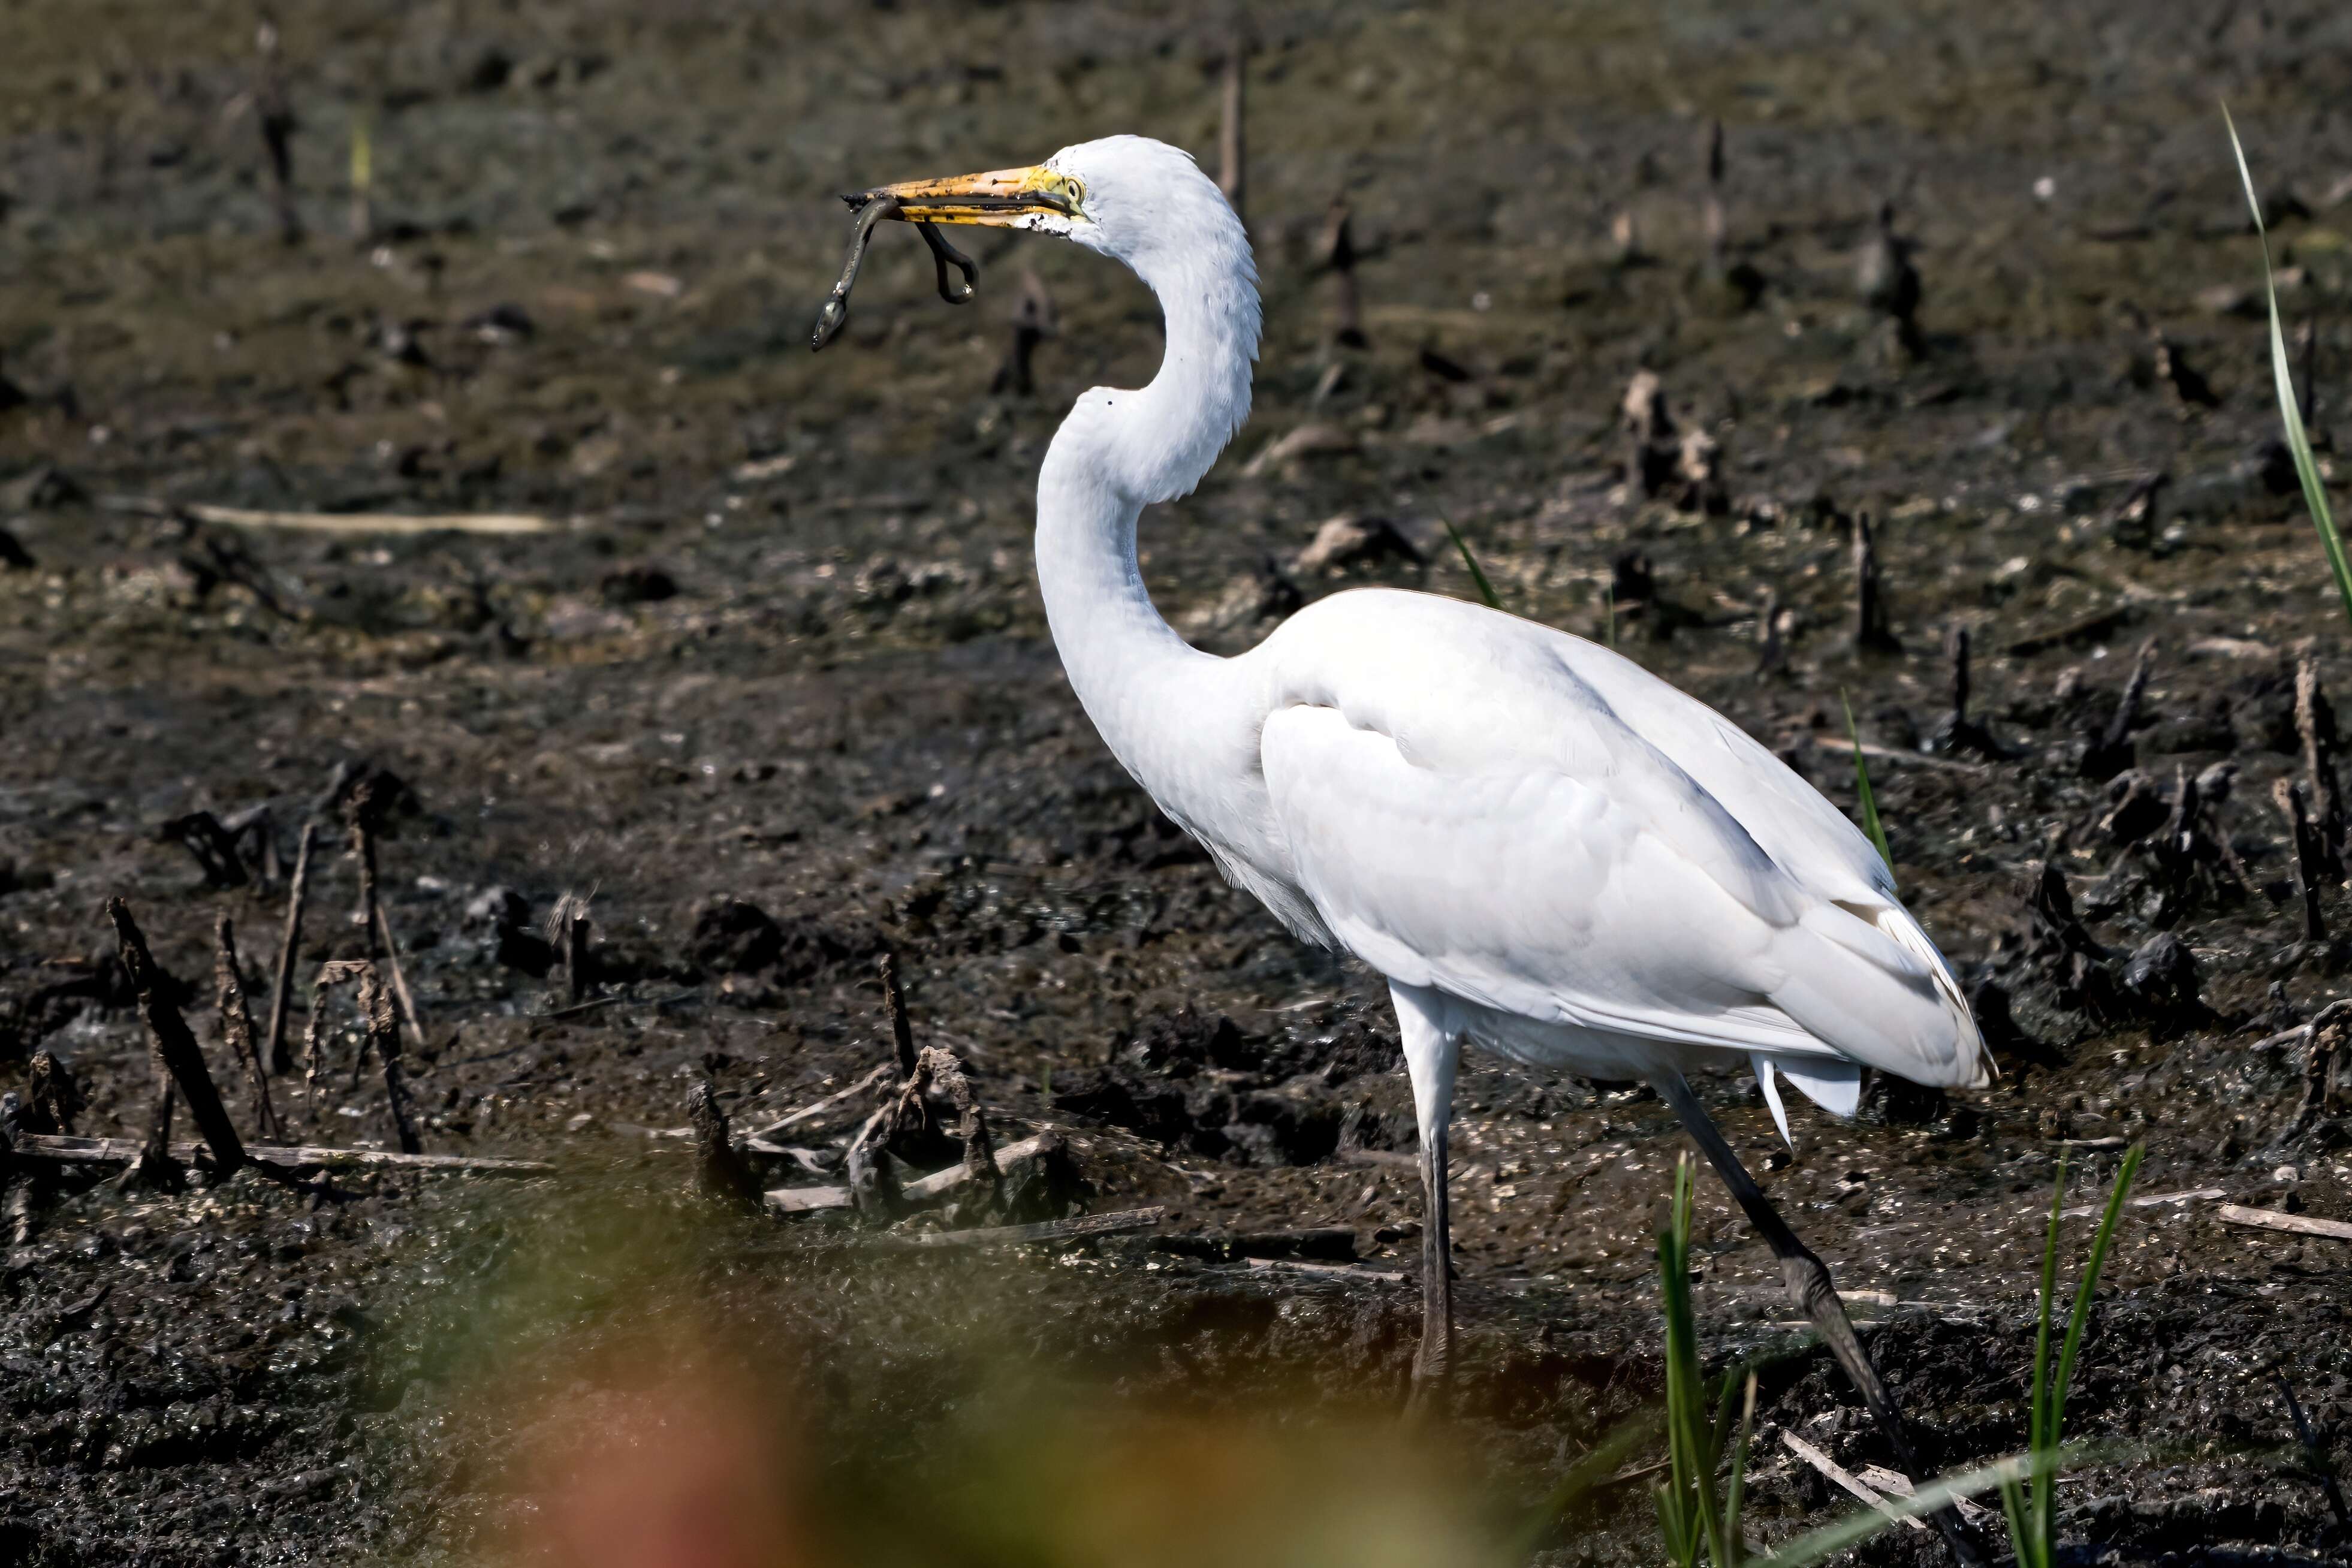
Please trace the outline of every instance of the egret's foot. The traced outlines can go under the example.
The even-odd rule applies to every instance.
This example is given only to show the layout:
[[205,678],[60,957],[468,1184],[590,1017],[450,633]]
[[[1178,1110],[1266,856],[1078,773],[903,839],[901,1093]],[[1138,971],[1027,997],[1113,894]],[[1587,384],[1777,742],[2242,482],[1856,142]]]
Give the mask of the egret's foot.
[[[1656,1077],[1653,1081],[1781,1263],[1784,1281],[1797,1306],[1811,1322],[1859,1392],[1907,1474],[1916,1478],[1924,1473],[1898,1405],[1864,1350],[1844,1310],[1826,1265],[1802,1245],[1748,1173],[1679,1073]],[[1982,1568],[1988,1559],[1955,1509],[1948,1504],[1930,1516],[1961,1568]]]

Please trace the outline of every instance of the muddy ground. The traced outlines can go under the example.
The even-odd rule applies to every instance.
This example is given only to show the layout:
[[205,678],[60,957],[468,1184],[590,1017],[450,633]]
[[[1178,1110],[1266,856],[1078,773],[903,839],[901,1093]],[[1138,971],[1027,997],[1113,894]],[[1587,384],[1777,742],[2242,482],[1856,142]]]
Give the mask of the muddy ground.
[[[1157,323],[1140,287],[1074,250],[988,243],[978,306],[957,313],[932,298],[921,249],[881,235],[847,335],[814,360],[803,344],[845,237],[830,192],[1036,159],[1063,143],[1123,129],[1214,152],[1221,22],[1104,4],[279,5],[299,238],[283,242],[244,5],[20,5],[0,11],[0,1085],[28,1094],[27,1058],[53,1053],[87,1091],[85,1133],[148,1127],[148,1049],[99,909],[127,897],[215,1048],[211,931],[235,918],[264,1018],[283,887],[220,889],[161,830],[264,805],[289,856],[299,825],[345,763],[389,768],[413,792],[382,847],[389,917],[426,1028],[408,1064],[426,1149],[554,1162],[547,1178],[343,1175],[319,1199],[246,1174],[183,1193],[119,1192],[110,1171],[21,1173],[0,1286],[0,1558],[37,1564],[627,1559],[646,1505],[734,1519],[780,1561],[1461,1560],[1517,1538],[1552,1482],[1657,1396],[1651,1233],[1683,1144],[1647,1092],[1479,1066],[1465,1082],[1457,1134],[1458,1265],[1468,1347],[1457,1412],[1415,1449],[1392,1423],[1418,1304],[1412,1131],[1381,990],[1231,891],[1129,783],[1086,725],[1046,641],[1027,549],[1034,471],[1070,399],[1150,373]],[[1808,1109],[1789,1158],[1744,1074],[1706,1089],[1717,1116],[1848,1290],[1939,1469],[2014,1450],[2046,1196],[2062,1152],[2088,1203],[2144,1139],[2146,1191],[2352,1220],[2352,1127],[2340,1097],[2285,1139],[2303,1096],[2298,1045],[2256,1045],[2345,991],[2343,949],[2307,942],[2273,780],[2294,775],[2295,650],[2310,639],[2323,684],[2352,695],[2343,627],[2275,430],[2225,97],[2270,201],[2291,321],[2314,324],[2323,443],[2352,395],[2352,12],[2329,5],[1254,6],[1248,209],[1266,277],[1258,413],[1200,493],[1147,518],[1147,571],[1171,618],[1204,646],[1246,647],[1302,598],[1377,580],[1467,595],[1439,519],[1470,541],[1510,609],[1621,644],[1855,806],[1849,696],[1911,906],[1971,981],[2008,998],[1996,1088],[1947,1100],[1875,1089],[1858,1121]],[[2339,1471],[2352,1459],[2351,1244],[2229,1226],[2186,1201],[2126,1221],[2074,1403],[2076,1430],[2158,1447],[2060,1488],[2082,1560],[2232,1563],[2347,1559],[2352,1539],[2296,1449],[2281,1373]],[[895,951],[919,1039],[965,1062],[1001,1136],[1061,1128],[1097,1210],[1166,1204],[1163,1236],[973,1257],[812,1245],[825,1219],[739,1215],[688,1194],[687,1092],[706,1072],[740,1131],[854,1082],[887,1057],[877,955]],[[1834,1516],[1843,1500],[1779,1444],[1796,1431],[1852,1467],[1892,1461],[1853,1394],[1789,1320],[1766,1252],[1709,1182],[1697,1295],[1710,1356],[1765,1355],[1760,1542]],[[194,522],[172,508],[531,515],[523,536],[347,537]],[[1657,1558],[1646,1479],[1586,1500],[1530,1538],[1547,1562]],[[337,1068],[315,1104],[276,1086],[306,1139],[389,1146],[381,1085]],[[329,820],[302,963],[359,954],[350,860]],[[1924,287],[1908,330],[1856,293],[1888,201]],[[1052,294],[1029,396],[992,391],[1024,268]],[[1972,638],[1974,714],[2000,754],[1931,754],[1949,707],[1947,636]],[[1713,439],[1645,461],[1620,429],[1627,383],[1643,368],[1681,429]],[[1337,281],[1318,268],[1327,205],[1345,192],[1363,343],[1332,342]],[[1874,531],[1895,649],[1856,652],[1853,538]],[[541,924],[562,894],[586,896],[593,927],[582,1013]],[[870,1097],[794,1131],[817,1173],[835,1165]],[[1299,558],[1330,518],[1382,519],[1328,563]],[[2141,645],[2154,641],[2137,719],[2098,746]],[[2197,854],[2167,835],[2179,781],[2203,781]],[[1724,241],[1709,257],[1706,127],[1719,119]],[[373,232],[352,239],[351,152],[365,135]],[[2030,911],[2045,867],[2086,922]],[[1935,1549],[1901,1531],[1865,1553],[1924,1562]],[[2344,889],[2317,901],[2330,934],[2352,921]]]

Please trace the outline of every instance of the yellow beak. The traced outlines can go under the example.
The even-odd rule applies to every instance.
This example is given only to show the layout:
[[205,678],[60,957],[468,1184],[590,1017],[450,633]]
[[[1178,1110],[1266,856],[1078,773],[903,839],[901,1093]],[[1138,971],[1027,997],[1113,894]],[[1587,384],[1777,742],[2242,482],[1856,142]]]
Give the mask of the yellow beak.
[[891,216],[914,223],[1025,227],[1039,215],[1076,216],[1080,212],[1085,191],[1078,181],[1039,165],[888,184],[843,197],[855,209],[862,210],[871,203],[887,199],[897,204]]

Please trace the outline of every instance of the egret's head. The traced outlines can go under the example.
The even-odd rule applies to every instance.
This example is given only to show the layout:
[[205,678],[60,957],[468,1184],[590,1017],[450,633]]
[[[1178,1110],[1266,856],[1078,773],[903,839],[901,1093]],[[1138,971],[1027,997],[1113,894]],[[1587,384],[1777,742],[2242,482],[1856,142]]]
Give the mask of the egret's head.
[[1239,222],[1223,195],[1187,153],[1147,137],[1123,135],[1067,146],[1039,165],[881,186],[846,198],[854,207],[885,197],[897,202],[896,216],[911,222],[1011,227],[1061,236],[1148,272],[1154,258],[1177,246],[1194,250],[1236,242],[1247,245]]

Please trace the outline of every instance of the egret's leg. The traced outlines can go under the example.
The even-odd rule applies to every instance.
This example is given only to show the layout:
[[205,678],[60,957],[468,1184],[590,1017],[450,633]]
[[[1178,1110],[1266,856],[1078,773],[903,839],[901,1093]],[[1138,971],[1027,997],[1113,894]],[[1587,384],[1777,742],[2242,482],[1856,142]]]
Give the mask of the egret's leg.
[[[1798,1239],[1744,1167],[1679,1071],[1663,1071],[1651,1079],[1779,1259],[1789,1291],[1863,1395],[1873,1416],[1886,1436],[1906,1474],[1918,1481],[1923,1476],[1904,1418],[1853,1328],[1826,1265]],[[1985,1560],[1953,1509],[1948,1504],[1935,1514],[1936,1522],[1958,1561],[1976,1568]]]
[[1448,1130],[1461,1039],[1445,998],[1433,990],[1391,984],[1391,991],[1415,1100],[1425,1194],[1425,1220],[1423,1237],[1422,1278],[1424,1317],[1422,1338],[1412,1368],[1409,1412],[1421,1412],[1444,1385],[1450,1374],[1453,1319],[1447,1180]]

